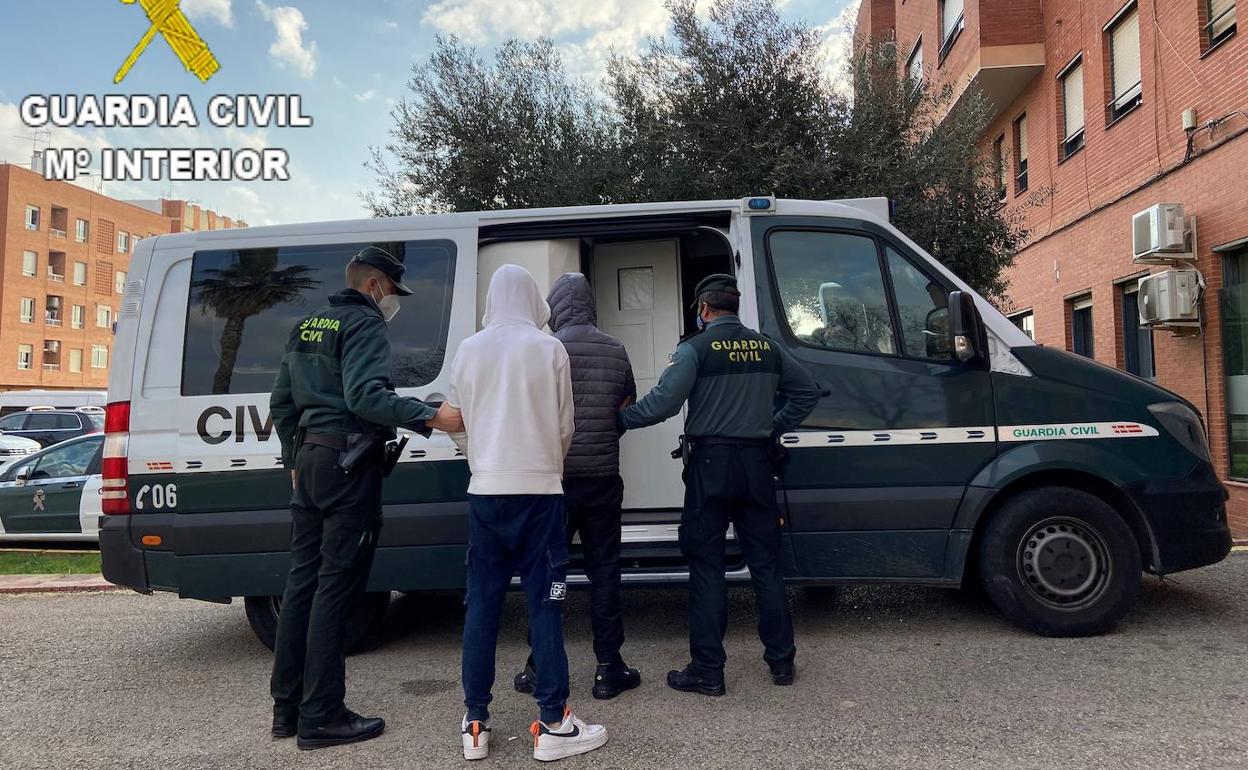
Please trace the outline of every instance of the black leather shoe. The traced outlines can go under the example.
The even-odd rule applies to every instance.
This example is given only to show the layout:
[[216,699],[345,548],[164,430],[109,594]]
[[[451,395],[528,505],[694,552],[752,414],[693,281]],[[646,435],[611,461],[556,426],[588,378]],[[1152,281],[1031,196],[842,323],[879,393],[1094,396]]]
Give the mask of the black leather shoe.
[[722,676],[715,678],[707,677],[691,672],[689,665],[685,669],[669,671],[667,675],[667,685],[676,690],[695,693],[710,696],[722,696],[727,692]]
[[623,692],[638,687],[642,681],[638,670],[626,666],[622,661],[614,664],[601,664],[597,666],[592,694],[595,699],[606,700],[611,699]]
[[284,716],[274,715],[272,723],[271,734],[274,739],[283,739],[297,736],[298,729],[297,725],[298,719],[297,714],[292,716]]
[[771,675],[773,684],[780,686],[787,686],[792,685],[795,679],[796,672],[796,668],[793,662],[771,665]]
[[384,719],[363,717],[348,710],[344,716],[330,723],[311,729],[300,729],[297,740],[298,749],[309,750],[364,741],[377,737],[383,732],[385,725]]
[[526,664],[524,670],[515,676],[513,682],[513,686],[516,691],[523,694],[534,695],[536,688],[536,672],[531,666]]

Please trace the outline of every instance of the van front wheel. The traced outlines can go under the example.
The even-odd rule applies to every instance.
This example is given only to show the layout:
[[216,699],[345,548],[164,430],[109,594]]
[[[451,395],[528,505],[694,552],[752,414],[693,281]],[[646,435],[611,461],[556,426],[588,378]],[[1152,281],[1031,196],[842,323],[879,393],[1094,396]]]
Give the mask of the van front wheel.
[[[384,622],[390,599],[390,592],[366,593],[364,600],[353,607],[348,616],[344,635],[348,653],[366,648],[379,632]],[[278,596],[261,596],[257,597],[245,597],[244,602],[247,619],[258,640],[272,651],[275,645],[282,597]]]
[[1085,491],[1062,487],[1044,487],[1025,491],[1007,501],[991,518],[980,543],[980,576],[989,595],[1008,620],[1041,635],[1071,637],[1095,635],[1110,631],[1130,610],[1137,600],[1142,569],[1139,547],[1129,527],[1111,506]]

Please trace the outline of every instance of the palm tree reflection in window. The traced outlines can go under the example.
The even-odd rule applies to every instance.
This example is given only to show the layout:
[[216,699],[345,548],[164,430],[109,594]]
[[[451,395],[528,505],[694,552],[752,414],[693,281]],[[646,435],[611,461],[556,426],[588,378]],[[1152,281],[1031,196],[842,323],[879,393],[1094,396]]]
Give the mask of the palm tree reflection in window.
[[206,316],[210,312],[225,322],[221,333],[219,364],[213,379],[212,394],[228,394],[247,319],[273,307],[293,301],[305,291],[316,288],[320,282],[311,278],[312,268],[304,265],[293,265],[278,269],[278,255],[276,250],[258,250],[247,253],[246,259],[237,259],[221,269],[204,270],[204,277],[194,283],[202,311]]

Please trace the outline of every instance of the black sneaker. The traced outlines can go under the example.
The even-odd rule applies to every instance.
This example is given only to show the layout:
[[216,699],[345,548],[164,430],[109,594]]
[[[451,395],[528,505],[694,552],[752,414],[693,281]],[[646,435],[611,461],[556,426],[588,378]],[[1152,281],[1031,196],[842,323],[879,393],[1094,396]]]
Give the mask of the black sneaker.
[[638,670],[627,666],[621,661],[614,664],[599,664],[596,669],[595,680],[592,690],[592,696],[596,699],[604,700],[611,699],[623,692],[638,687],[642,681]]
[[714,678],[701,675],[691,671],[692,663],[684,669],[670,671],[667,675],[667,685],[673,689],[685,692],[690,692],[710,696],[724,696],[726,690],[722,675]]
[[775,664],[770,667],[773,684],[780,686],[787,686],[792,685],[795,679],[796,671],[795,664],[791,661],[785,663]]
[[327,724],[311,729],[300,729],[297,740],[298,749],[309,750],[364,741],[377,737],[383,732],[385,725],[384,719],[363,717],[348,710],[343,716]]
[[514,677],[513,684],[515,691],[523,694],[534,695],[536,688],[536,673],[534,668],[530,665],[526,663],[525,669]]

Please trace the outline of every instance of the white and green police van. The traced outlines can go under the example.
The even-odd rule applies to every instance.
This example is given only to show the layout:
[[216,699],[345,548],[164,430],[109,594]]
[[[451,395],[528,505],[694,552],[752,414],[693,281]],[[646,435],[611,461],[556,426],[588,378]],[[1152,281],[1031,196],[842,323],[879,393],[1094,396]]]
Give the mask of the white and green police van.
[[[143,240],[135,249],[118,323],[102,462],[104,519],[100,534],[104,575],[115,584],[220,603],[244,596],[249,620],[261,640],[271,643],[288,565],[290,485],[268,411],[269,394],[290,329],[342,285],[343,266],[363,245],[380,245],[406,262],[405,283],[415,291],[392,324],[393,383],[401,393],[437,402],[448,392],[447,373],[459,343],[478,329],[488,277],[502,263],[525,265],[545,287],[566,270],[584,271],[596,290],[599,326],[626,344],[641,394],[654,384],[681,336],[694,331],[691,291],[707,273],[728,272],[739,277],[742,320],[785,346],[812,371],[826,393],[801,429],[780,438],[791,454],[780,484],[786,573],[794,583],[903,582],[953,586],[977,579],[1011,620],[1042,634],[1077,635],[1104,632],[1128,612],[1136,600],[1142,572],[1166,574],[1219,562],[1231,548],[1222,488],[1213,471],[1200,415],[1190,403],[1154,384],[1060,350],[1040,346],[889,223],[885,198],[829,202],[751,198],[390,218],[167,235]],[[446,435],[413,438],[385,488],[385,521],[369,586],[373,598],[358,609],[350,632],[356,640],[381,621],[391,591],[453,590],[463,587],[468,468]],[[632,585],[686,580],[677,540],[682,491],[680,462],[670,458],[682,426],[675,420],[624,436],[623,580]],[[730,541],[728,577],[748,581],[745,563]]]

